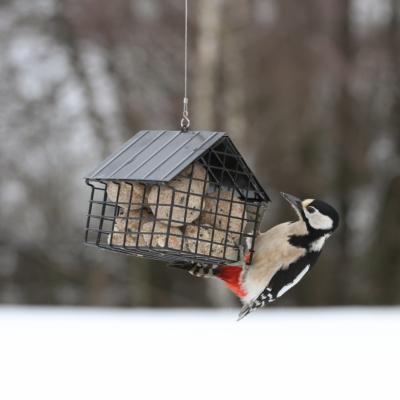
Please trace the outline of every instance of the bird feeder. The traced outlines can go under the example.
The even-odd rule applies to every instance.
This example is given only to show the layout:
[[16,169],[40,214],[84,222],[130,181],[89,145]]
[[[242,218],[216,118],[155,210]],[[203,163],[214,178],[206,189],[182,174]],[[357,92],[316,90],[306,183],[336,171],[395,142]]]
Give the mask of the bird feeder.
[[225,133],[201,131],[141,131],[97,167],[85,180],[91,190],[84,243],[107,250],[174,263],[188,263],[221,264],[239,261],[239,246],[246,244],[251,253],[264,209],[270,200],[229,137]]

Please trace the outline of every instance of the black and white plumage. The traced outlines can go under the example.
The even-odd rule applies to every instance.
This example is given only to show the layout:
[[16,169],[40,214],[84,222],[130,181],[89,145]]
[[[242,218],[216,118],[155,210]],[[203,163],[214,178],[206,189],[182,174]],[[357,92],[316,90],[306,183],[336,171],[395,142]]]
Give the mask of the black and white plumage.
[[[319,256],[327,238],[335,231],[339,223],[339,216],[335,209],[328,204],[320,200],[309,199],[302,201],[294,196],[282,193],[283,197],[291,204],[298,216],[298,220],[294,222],[286,222],[273,227],[266,232],[259,235],[256,240],[252,264],[247,266],[243,261],[236,265],[220,266],[207,271],[208,276],[212,275],[225,281],[229,288],[239,296],[244,304],[239,316],[240,320],[254,310],[276,300],[299,282],[312,268]],[[199,269],[196,273],[199,277]]]

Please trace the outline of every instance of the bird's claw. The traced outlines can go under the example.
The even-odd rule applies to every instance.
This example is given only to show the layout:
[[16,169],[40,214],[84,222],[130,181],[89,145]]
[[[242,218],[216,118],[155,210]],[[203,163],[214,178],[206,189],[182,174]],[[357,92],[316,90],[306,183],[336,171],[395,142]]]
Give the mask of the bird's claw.
[[213,271],[213,267],[211,266],[195,266],[189,270],[187,271],[193,276],[203,278],[210,278],[214,276]]

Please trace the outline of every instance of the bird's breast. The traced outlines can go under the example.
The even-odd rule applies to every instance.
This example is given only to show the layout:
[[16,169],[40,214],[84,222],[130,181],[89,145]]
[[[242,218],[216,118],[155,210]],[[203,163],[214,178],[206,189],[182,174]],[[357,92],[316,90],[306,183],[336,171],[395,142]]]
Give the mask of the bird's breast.
[[295,261],[303,258],[306,253],[306,249],[291,245],[288,241],[288,224],[282,224],[273,228],[269,231],[259,236],[256,241],[255,246],[255,251],[252,264],[246,273],[243,285],[247,293],[247,298],[251,300],[263,291],[278,270],[287,268]]

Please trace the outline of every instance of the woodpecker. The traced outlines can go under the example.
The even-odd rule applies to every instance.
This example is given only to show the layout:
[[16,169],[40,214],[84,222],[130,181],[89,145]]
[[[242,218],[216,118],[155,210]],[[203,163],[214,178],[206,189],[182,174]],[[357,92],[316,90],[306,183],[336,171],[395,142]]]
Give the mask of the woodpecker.
[[339,223],[339,216],[336,210],[328,204],[320,200],[308,199],[302,201],[296,197],[285,193],[281,193],[282,197],[290,203],[298,217],[297,221],[283,223],[273,227],[256,238],[252,262],[249,266],[249,254],[242,256],[240,261],[232,265],[210,266],[196,266],[189,271],[192,275],[204,277],[215,277],[224,281],[228,288],[240,298],[243,304],[238,320],[243,318],[256,309],[274,301],[298,283],[310,270],[317,260],[326,241],[336,229]]

